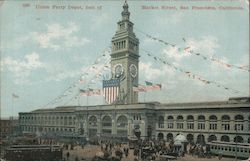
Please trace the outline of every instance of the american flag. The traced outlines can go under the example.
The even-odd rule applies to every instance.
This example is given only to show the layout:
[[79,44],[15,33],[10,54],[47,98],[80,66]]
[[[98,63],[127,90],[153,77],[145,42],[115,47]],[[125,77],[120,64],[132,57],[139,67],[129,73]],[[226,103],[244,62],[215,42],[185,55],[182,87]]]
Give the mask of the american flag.
[[107,103],[110,104],[111,104],[116,101],[117,97],[119,93],[120,87],[120,80],[118,79],[112,79],[108,80],[103,80],[103,94]]

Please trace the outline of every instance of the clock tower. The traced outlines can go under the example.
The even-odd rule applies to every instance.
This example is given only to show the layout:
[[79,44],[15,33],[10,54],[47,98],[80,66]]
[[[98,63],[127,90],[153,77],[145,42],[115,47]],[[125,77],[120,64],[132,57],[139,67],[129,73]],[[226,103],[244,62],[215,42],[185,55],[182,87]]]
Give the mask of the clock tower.
[[117,103],[118,102],[124,104],[138,103],[138,93],[133,91],[133,87],[138,85],[138,76],[139,72],[138,68],[139,58],[139,41],[136,37],[133,31],[133,25],[134,25],[130,20],[130,13],[128,10],[129,7],[126,0],[123,6],[123,10],[121,14],[122,16],[122,20],[117,23],[118,25],[117,31],[112,39],[112,44],[111,63],[112,79],[120,79],[120,90]]

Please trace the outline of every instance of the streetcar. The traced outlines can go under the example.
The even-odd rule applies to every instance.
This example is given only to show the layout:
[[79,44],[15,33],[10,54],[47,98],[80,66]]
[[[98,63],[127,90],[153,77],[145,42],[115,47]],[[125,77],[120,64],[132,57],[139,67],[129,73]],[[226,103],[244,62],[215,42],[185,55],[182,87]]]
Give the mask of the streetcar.
[[62,159],[62,150],[60,146],[54,145],[13,145],[8,148],[5,149],[5,153],[4,158],[5,156],[6,161],[61,161]]
[[211,153],[217,155],[227,156],[232,157],[243,158],[245,159],[250,157],[250,144],[248,143],[243,143],[227,142],[217,141],[213,141],[208,143],[207,144],[209,148]]

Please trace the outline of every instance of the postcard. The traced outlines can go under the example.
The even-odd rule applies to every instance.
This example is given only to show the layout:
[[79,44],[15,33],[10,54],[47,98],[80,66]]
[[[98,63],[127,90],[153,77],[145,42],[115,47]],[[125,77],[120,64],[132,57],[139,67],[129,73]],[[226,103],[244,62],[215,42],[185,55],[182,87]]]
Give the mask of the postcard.
[[132,161],[137,160],[170,160],[175,159],[183,161],[214,160],[220,159],[225,161],[249,159],[250,128],[249,57],[249,0],[44,0],[0,0],[0,7],[1,95],[1,158],[7,161],[22,161],[45,160],[49,161],[110,160]]

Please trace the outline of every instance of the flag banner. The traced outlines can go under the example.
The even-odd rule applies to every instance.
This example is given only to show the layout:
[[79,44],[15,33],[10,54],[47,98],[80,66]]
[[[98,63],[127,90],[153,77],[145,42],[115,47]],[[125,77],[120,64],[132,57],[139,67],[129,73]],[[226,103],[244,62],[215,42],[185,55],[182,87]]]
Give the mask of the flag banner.
[[[147,85],[145,86],[141,85],[137,87],[135,87],[137,86],[133,87],[133,91],[136,92],[146,92],[152,90],[161,90],[162,87],[161,84],[153,84],[152,82],[152,85]],[[149,84],[151,83],[150,81]]]
[[[174,64],[169,63],[168,61],[162,58],[161,57],[162,61],[158,61],[164,64],[166,64],[172,68],[183,73],[190,78],[194,79],[195,80],[201,81],[203,83],[207,85],[209,84],[213,84],[220,88],[226,89],[222,87],[224,86],[223,85],[217,82],[209,80],[207,80],[198,75],[193,73],[194,72],[186,71],[183,69],[174,65]],[[231,92],[238,93],[243,93],[235,89],[227,87],[227,89],[225,90],[230,90]],[[142,49],[144,52],[148,54],[148,53],[151,54],[151,56],[149,57],[153,58],[152,55],[154,55],[150,53],[150,52],[143,49]],[[147,86],[147,90],[150,90],[152,87],[151,86]],[[230,64],[227,65],[231,66]],[[159,57],[158,59],[160,60]],[[217,59],[216,61],[218,61]]]
[[19,96],[13,93],[12,96],[12,98],[19,98]]
[[101,90],[99,89],[92,89],[86,90],[80,89],[80,94],[84,96],[97,96],[101,95]]
[[137,87],[133,87],[133,91],[136,92],[146,92],[146,90],[145,86],[139,86]]
[[[188,53],[194,55],[199,56],[205,60],[209,60],[217,63],[221,65],[224,65],[225,67],[232,68],[232,67],[238,69],[243,70],[249,72],[250,72],[250,70],[247,68],[239,66],[232,64],[227,63],[217,58],[218,59],[216,59],[212,57],[207,56],[203,54],[196,52],[190,49],[193,47],[189,46],[188,47],[180,48],[178,48],[179,51],[183,51],[184,53]],[[149,38],[153,40],[161,43],[167,46],[171,45],[173,47],[177,46],[177,44],[172,44],[170,43],[155,37],[138,30],[139,29],[135,29],[137,30],[141,33],[148,37]],[[182,39],[185,43],[187,40],[186,38],[182,38]],[[154,57],[154,59],[156,62],[158,58],[156,57]]]
[[120,80],[118,79],[111,79],[109,80],[103,80],[103,95],[105,99],[108,104],[111,104],[115,102],[119,93],[120,87]]

